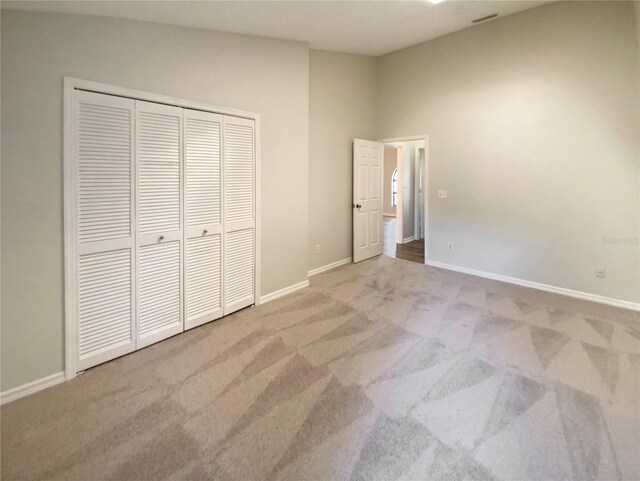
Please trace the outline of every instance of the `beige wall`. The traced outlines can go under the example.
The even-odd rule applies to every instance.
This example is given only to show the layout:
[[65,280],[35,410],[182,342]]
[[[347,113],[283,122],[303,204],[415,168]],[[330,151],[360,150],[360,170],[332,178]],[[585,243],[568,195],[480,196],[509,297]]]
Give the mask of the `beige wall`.
[[262,295],[307,279],[308,163],[308,51],[307,44],[100,17],[2,11],[2,117],[2,372],[2,391],[63,370],[62,92],[63,76],[70,76],[261,113],[262,131]]
[[392,177],[393,173],[397,167],[397,150],[396,148],[384,145],[384,163],[383,186],[383,213],[388,216],[396,217],[396,207],[392,206]]
[[[640,58],[631,3],[599,2],[559,2],[496,20],[379,58],[380,136],[387,138],[423,133],[430,134],[429,235],[431,260],[635,302],[640,300],[638,233],[640,229],[639,216],[640,134],[638,62]],[[627,238],[631,243],[606,244],[602,237]],[[606,267],[607,279],[595,278],[595,267]],[[436,199],[436,189],[448,189],[448,200]],[[448,241],[454,242],[454,252],[447,252]]]
[[[375,116],[375,58],[365,56],[310,50],[310,94],[309,98],[310,120],[309,151],[309,271],[352,256],[352,142],[354,138],[377,140]],[[320,254],[315,254],[315,244],[320,244]]]

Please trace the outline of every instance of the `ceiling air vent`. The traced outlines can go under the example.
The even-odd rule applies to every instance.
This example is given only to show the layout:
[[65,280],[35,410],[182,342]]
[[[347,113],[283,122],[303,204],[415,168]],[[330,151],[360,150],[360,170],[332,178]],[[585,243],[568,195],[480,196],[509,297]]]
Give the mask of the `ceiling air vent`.
[[498,14],[493,14],[478,18],[472,21],[473,25],[474,24],[482,22],[498,17]]

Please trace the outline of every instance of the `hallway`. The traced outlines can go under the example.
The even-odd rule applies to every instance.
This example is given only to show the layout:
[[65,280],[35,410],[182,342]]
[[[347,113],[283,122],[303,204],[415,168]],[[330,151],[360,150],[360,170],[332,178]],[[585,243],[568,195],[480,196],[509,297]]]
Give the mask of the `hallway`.
[[394,258],[396,258],[424,264],[425,260],[424,249],[424,240],[417,240],[409,242],[405,244],[396,244],[396,219],[392,217],[384,217],[383,224],[383,255]]

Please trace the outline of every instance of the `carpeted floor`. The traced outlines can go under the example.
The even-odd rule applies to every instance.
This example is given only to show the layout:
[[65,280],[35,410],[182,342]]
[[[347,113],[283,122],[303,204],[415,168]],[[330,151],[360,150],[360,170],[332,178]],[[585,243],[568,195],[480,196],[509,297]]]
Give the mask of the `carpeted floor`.
[[2,480],[114,480],[385,480],[492,479],[515,480],[636,480],[640,478],[639,388],[640,368],[640,320],[636,313],[444,271],[401,260],[382,257],[313,277],[309,288],[256,308],[248,309],[91,370],[66,383],[2,407]]

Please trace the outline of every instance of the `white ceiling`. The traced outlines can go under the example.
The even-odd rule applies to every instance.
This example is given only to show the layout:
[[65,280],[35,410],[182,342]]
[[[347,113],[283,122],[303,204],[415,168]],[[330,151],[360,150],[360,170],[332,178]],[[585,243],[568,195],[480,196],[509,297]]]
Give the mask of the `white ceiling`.
[[372,55],[377,56],[472,26],[471,20],[495,13],[504,16],[551,2],[522,0],[508,1],[464,1],[448,0],[436,5],[425,0],[405,1],[392,0],[382,1],[363,0],[359,1],[193,1],[187,0],[165,1],[3,1],[2,8],[9,9],[47,11],[106,16],[186,26],[308,42],[311,48]]

